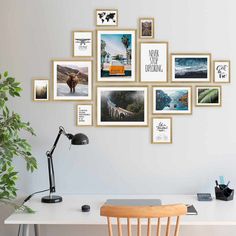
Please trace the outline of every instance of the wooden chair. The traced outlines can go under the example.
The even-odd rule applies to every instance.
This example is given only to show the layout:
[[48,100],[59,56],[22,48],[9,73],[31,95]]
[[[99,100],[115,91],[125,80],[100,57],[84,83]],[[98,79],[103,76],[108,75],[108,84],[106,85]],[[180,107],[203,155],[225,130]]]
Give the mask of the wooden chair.
[[186,215],[187,211],[187,207],[182,204],[171,205],[153,206],[113,206],[104,204],[100,210],[100,215],[107,217],[109,236],[113,236],[113,231],[112,227],[111,218],[117,218],[117,222],[118,236],[122,236],[122,229],[121,218],[127,218],[127,230],[128,236],[132,236],[131,227],[131,219],[136,218],[137,220],[137,236],[141,236],[141,219],[143,218],[147,219],[147,236],[151,236],[151,219],[156,217],[157,221],[157,228],[155,236],[161,236],[161,218],[167,218],[167,223],[165,236],[169,236],[170,234],[171,217],[176,217],[176,223],[175,227],[174,236],[179,236],[179,226],[180,216]]

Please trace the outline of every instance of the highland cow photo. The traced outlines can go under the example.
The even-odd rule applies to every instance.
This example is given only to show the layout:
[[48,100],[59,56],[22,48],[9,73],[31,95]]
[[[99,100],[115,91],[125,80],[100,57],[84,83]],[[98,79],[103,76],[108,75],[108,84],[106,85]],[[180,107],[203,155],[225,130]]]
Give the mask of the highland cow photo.
[[98,125],[107,126],[147,126],[147,87],[97,87],[97,119]]
[[54,100],[91,100],[91,85],[92,77],[91,79],[92,73],[92,61],[53,61],[53,80],[54,86],[53,91],[54,89]]
[[33,84],[34,88],[33,86],[34,93],[33,91],[34,98],[33,96],[34,101],[48,101],[49,99],[49,81],[47,80],[41,79],[38,79],[34,80],[34,86]]

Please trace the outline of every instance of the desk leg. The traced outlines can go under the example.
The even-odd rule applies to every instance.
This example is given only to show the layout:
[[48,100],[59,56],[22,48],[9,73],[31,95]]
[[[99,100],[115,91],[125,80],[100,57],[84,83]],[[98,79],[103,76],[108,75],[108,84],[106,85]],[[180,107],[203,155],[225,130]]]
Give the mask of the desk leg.
[[29,225],[23,224],[25,225],[21,225],[23,226],[22,229],[22,236],[29,236]]
[[40,230],[39,225],[35,224],[34,227],[35,236],[40,236]]

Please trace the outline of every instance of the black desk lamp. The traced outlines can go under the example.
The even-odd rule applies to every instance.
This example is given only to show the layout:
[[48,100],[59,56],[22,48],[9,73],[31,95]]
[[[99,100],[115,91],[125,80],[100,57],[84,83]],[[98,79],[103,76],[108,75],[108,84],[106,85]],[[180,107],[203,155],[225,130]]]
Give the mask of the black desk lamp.
[[53,145],[50,151],[47,151],[46,153],[48,160],[48,165],[49,179],[50,191],[49,196],[45,196],[40,200],[44,203],[55,203],[62,202],[62,198],[61,196],[51,195],[56,192],[55,183],[55,179],[53,163],[53,153],[60,138],[61,134],[63,134],[70,140],[72,145],[84,145],[89,143],[89,141],[88,137],[84,134],[80,133],[73,135],[69,133],[66,133],[64,128],[61,125],[59,128],[59,132]]

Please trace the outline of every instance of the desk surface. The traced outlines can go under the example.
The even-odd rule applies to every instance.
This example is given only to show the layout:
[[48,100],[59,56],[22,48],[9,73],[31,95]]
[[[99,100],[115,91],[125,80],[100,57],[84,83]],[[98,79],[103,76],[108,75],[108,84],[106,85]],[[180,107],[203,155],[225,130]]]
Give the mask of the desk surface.
[[[37,212],[34,214],[14,213],[5,220],[5,224],[50,224],[54,225],[58,224],[79,225],[102,225],[107,224],[106,218],[100,216],[100,208],[107,199],[117,198],[132,199],[161,199],[163,204],[172,204],[176,203],[193,204],[198,211],[198,215],[191,215],[182,217],[181,221],[181,225],[236,225],[236,201],[231,201],[227,202],[216,200],[209,202],[198,202],[196,196],[190,195],[63,195],[63,203],[49,204],[41,203],[39,197],[33,198],[26,204]],[[81,212],[80,207],[85,204],[91,205],[91,211],[88,213]],[[164,220],[161,224],[165,224]]]

